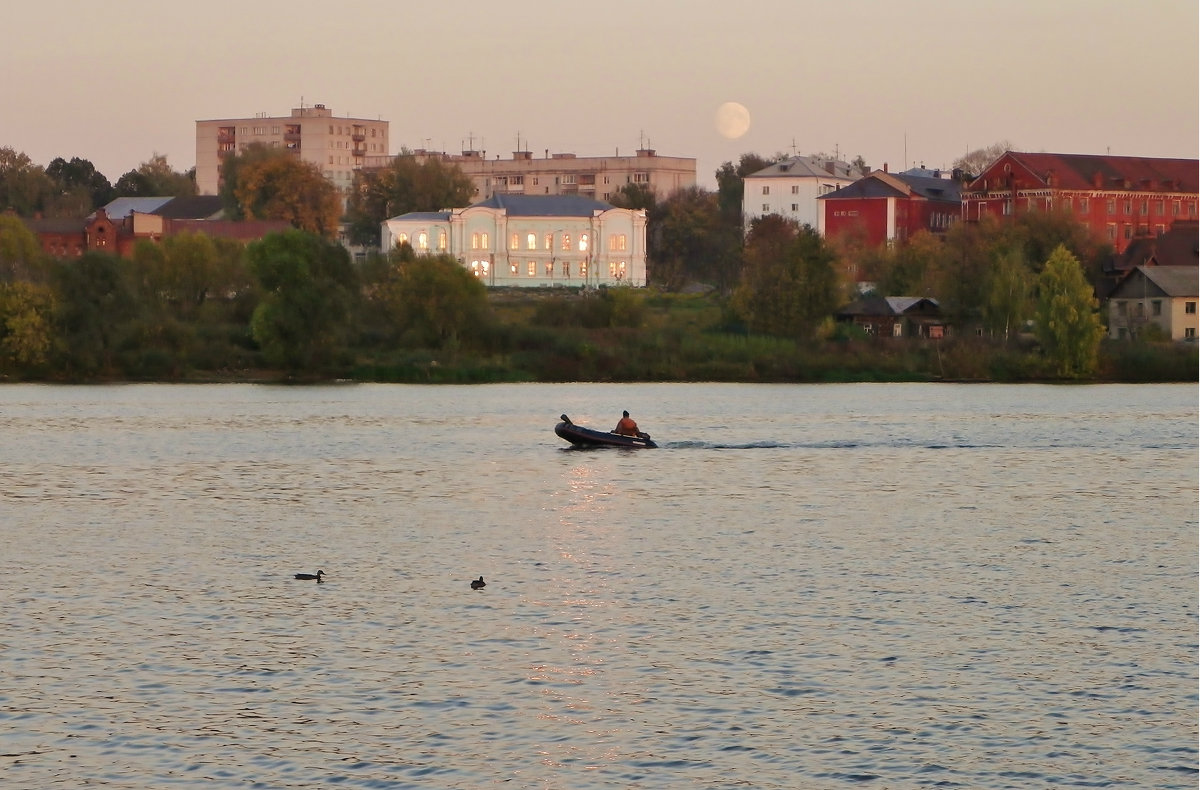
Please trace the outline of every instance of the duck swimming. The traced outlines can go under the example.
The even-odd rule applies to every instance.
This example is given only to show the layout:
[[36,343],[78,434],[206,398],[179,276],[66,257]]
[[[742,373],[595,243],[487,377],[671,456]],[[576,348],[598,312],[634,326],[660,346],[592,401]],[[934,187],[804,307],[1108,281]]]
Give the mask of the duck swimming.
[[486,582],[484,580],[482,576],[477,579],[470,582],[472,590],[477,590],[481,589],[486,586]]
[[298,580],[315,580],[319,583],[322,583],[323,570],[318,570],[316,574],[300,573],[295,574],[294,578]]

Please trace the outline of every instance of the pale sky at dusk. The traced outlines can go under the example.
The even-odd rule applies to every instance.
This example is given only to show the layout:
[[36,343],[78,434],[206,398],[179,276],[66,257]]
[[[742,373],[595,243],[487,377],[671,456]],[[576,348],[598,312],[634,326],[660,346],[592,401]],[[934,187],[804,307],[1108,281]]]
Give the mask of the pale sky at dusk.
[[[323,103],[337,115],[389,120],[392,154],[402,147],[460,151],[474,134],[476,148],[507,159],[518,145],[540,157],[547,150],[587,156],[630,154],[644,143],[665,156],[695,157],[700,185],[712,188],[716,168],[745,154],[836,152],[846,161],[861,154],[872,167],[945,166],[968,150],[1009,139],[1018,150],[1196,158],[1198,154],[1198,16],[1196,0],[884,0],[715,2],[711,0],[611,0],[599,3],[541,0],[412,4],[366,0],[345,4],[272,0],[79,3],[75,0],[41,0],[8,7],[0,34],[0,141],[45,166],[56,156],[89,158],[112,182],[158,151],[179,171],[195,165],[195,120],[288,114],[293,107]],[[723,102],[739,102],[749,110],[751,125],[745,136],[728,140],[715,129],[715,113]]]

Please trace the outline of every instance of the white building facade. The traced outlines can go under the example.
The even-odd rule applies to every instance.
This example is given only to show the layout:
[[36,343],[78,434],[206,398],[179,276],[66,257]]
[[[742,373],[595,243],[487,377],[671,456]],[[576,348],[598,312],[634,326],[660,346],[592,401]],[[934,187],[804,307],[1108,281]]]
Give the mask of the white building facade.
[[288,151],[304,161],[314,165],[344,194],[352,186],[354,171],[362,168],[369,157],[380,157],[389,155],[388,121],[335,116],[324,104],[291,109],[291,116],[276,117],[263,114],[250,118],[196,120],[196,181],[199,195],[219,195],[222,163],[225,156],[240,152],[255,143]]
[[767,215],[776,214],[816,229],[820,226],[820,205],[818,198],[855,182],[865,174],[844,161],[799,156],[775,163],[744,178],[743,202],[742,211],[746,230],[753,220]]
[[625,285],[637,287],[646,286],[646,211],[622,209],[579,195],[494,195],[487,200],[467,207],[437,212],[415,212],[388,219],[382,225],[382,248],[385,253],[406,242],[419,254],[450,254],[488,286],[515,286],[520,287]]

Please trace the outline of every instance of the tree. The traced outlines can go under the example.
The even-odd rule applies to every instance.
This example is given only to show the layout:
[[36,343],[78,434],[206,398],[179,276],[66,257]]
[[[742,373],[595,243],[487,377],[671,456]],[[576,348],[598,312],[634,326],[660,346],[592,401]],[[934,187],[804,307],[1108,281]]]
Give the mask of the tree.
[[449,255],[416,255],[408,244],[403,244],[389,255],[386,280],[380,291],[385,307],[404,344],[428,348],[458,348],[463,340],[477,335],[488,323],[489,310],[486,288],[481,281]]
[[83,216],[111,201],[115,195],[115,189],[104,175],[98,172],[89,160],[73,157],[68,161],[58,157],[51,161],[46,170],[47,176],[53,180],[64,200],[60,212],[60,216]]
[[380,246],[381,224],[389,218],[410,212],[438,210],[468,206],[475,192],[474,182],[456,165],[431,156],[421,159],[404,150],[386,167],[376,170],[357,170],[347,206],[347,218],[350,240],[357,244]]
[[272,148],[262,143],[251,143],[243,149],[221,158],[221,180],[218,192],[222,200],[225,215],[231,220],[244,220],[245,215],[236,195],[240,172],[245,168],[269,159],[283,157],[294,156],[287,148]]
[[64,367],[86,375],[112,371],[115,366],[115,355],[128,327],[138,316],[140,305],[133,287],[127,262],[113,255],[91,251],[74,260],[58,262],[55,267],[56,323],[64,354]]
[[336,187],[326,179],[317,166],[290,156],[268,158],[243,164],[238,173],[235,195],[246,219],[281,220],[289,222],[294,228],[332,239],[337,234],[341,212],[341,203]]
[[837,305],[837,279],[833,264],[836,258],[813,228],[776,215],[769,215],[755,220],[748,235],[742,280],[734,294],[734,308],[753,331],[779,336],[798,338],[811,336],[821,321],[830,315]]
[[1007,140],[1001,140],[986,147],[973,150],[956,159],[952,164],[953,169],[960,170],[973,177],[980,175],[989,165],[1005,153],[1014,149],[1013,144]]
[[48,285],[24,281],[0,283],[0,369],[19,370],[42,365],[46,360],[53,341],[53,319],[55,304],[53,292]]
[[1037,281],[1038,293],[1036,316],[1036,334],[1045,355],[1054,362],[1057,373],[1064,377],[1086,376],[1095,369],[1100,341],[1105,332],[1096,311],[1097,301],[1079,262],[1064,246],[1060,246],[1049,256]]
[[54,195],[54,185],[41,166],[34,164],[27,155],[16,151],[10,147],[0,147],[0,211],[11,209],[21,216],[29,217],[43,210],[47,202]]
[[347,251],[339,244],[299,229],[269,235],[249,245],[246,252],[248,267],[264,292],[251,320],[251,332],[267,359],[273,364],[295,371],[311,370],[331,363],[342,350],[350,330],[357,290],[357,278]]
[[8,282],[22,280],[39,281],[45,278],[45,257],[34,234],[22,220],[13,214],[0,213],[0,282]]
[[1033,312],[1032,291],[1033,276],[1020,250],[1011,250],[1000,255],[988,279],[985,301],[982,308],[982,314],[986,327],[995,335],[999,335],[1007,343],[1012,332],[1016,331]]
[[744,177],[764,169],[771,164],[784,158],[781,153],[771,160],[754,153],[743,153],[735,167],[732,162],[727,161],[720,166],[715,174],[718,186],[717,198],[721,214],[729,223],[736,223],[740,235],[743,220]]
[[689,282],[707,282],[724,292],[736,285],[741,263],[741,238],[740,217],[735,225],[722,215],[716,195],[697,186],[676,191],[657,207],[655,212],[648,217],[648,245],[650,276],[656,285],[666,288],[678,288]]
[[175,172],[169,164],[166,156],[154,153],[149,161],[141,163],[139,167],[124,174],[119,178],[115,186],[116,195],[123,197],[172,197],[189,196],[198,194],[194,176],[194,169],[186,173]]
[[623,185],[614,193],[610,195],[607,201],[614,207],[633,210],[645,210],[652,215],[658,203],[654,190],[649,184],[641,183],[628,183]]

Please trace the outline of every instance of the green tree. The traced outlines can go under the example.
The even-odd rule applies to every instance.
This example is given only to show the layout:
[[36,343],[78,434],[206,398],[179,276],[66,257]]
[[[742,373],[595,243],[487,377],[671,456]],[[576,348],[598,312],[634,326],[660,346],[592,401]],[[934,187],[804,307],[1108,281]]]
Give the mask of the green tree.
[[758,218],[752,225],[747,241],[742,282],[734,293],[733,306],[751,330],[777,336],[798,338],[811,336],[817,327],[837,307],[837,278],[834,268],[835,257],[814,229],[776,215]]
[[55,191],[54,183],[46,174],[44,168],[33,163],[28,156],[9,147],[0,147],[0,212],[10,208],[21,216],[29,217],[43,210]]
[[58,216],[85,216],[93,210],[110,202],[115,196],[115,189],[106,177],[97,171],[93,164],[88,160],[73,156],[69,161],[59,157],[51,161],[46,170],[46,174],[55,184],[61,197]]
[[1099,344],[1104,334],[1104,330],[1096,310],[1097,304],[1092,287],[1087,281],[1080,263],[1065,246],[1060,246],[1051,254],[1038,278],[1038,294],[1036,316],[1036,334],[1045,355],[1054,362],[1058,375],[1065,377],[1085,376],[1096,368]]
[[431,156],[421,159],[404,150],[388,166],[378,169],[357,171],[347,206],[347,218],[350,240],[357,244],[379,246],[382,223],[389,218],[410,212],[438,210],[468,206],[476,190],[471,179],[456,165]]
[[344,352],[344,344],[349,335],[358,291],[356,273],[344,246],[298,229],[269,235],[249,245],[246,252],[248,267],[264,293],[251,319],[252,334],[270,363],[293,371],[316,371],[333,362]]
[[741,224],[734,225],[722,215],[716,195],[699,187],[677,190],[658,206],[654,214],[648,218],[649,275],[654,285],[667,289],[677,289],[691,282],[709,283],[724,293],[736,286],[741,264]]
[[23,281],[0,283],[0,369],[16,372],[37,367],[45,363],[53,342],[53,321],[55,304],[53,292],[48,285]]
[[290,156],[279,156],[245,163],[239,168],[235,193],[245,219],[282,220],[289,222],[294,228],[331,239],[337,234],[341,213],[341,203],[336,187],[323,175],[318,167]]
[[653,214],[658,204],[654,190],[649,184],[641,183],[628,183],[623,185],[614,193],[609,196],[607,202],[618,208],[634,210],[646,210],[649,217]]
[[489,307],[486,288],[481,281],[449,255],[416,255],[408,244],[403,244],[389,254],[385,282],[379,293],[403,344],[414,347],[456,349],[478,336],[489,323]]
[[20,218],[10,213],[0,213],[0,282],[8,282],[18,280],[40,281],[44,279],[46,259],[40,247],[36,236]]
[[754,153],[743,153],[736,167],[731,161],[724,162],[715,173],[717,184],[717,199],[721,215],[728,222],[736,225],[740,235],[743,221],[744,178],[748,175],[755,173],[784,158],[781,154],[769,159]]
[[1000,255],[988,278],[986,297],[982,311],[985,325],[994,336],[1000,336],[1007,343],[1012,333],[1018,331],[1023,322],[1033,314],[1032,292],[1033,276],[1020,250],[1011,250]]
[[174,171],[169,164],[166,156],[155,153],[149,160],[140,164],[138,168],[129,171],[120,177],[115,186],[116,197],[172,197],[189,196],[198,194],[194,176],[194,169],[185,173]]
[[137,319],[141,309],[126,261],[113,255],[92,251],[74,260],[57,262],[54,272],[57,335],[61,341],[63,354],[62,367],[66,372],[88,376],[116,371],[116,352],[124,340],[131,324]]

